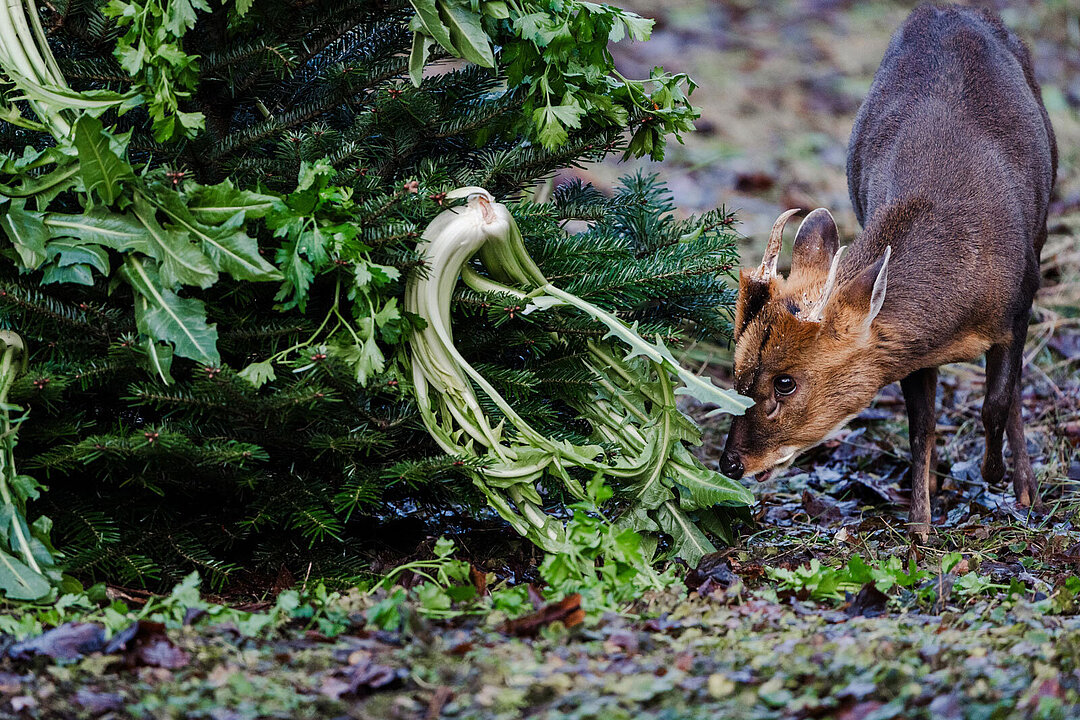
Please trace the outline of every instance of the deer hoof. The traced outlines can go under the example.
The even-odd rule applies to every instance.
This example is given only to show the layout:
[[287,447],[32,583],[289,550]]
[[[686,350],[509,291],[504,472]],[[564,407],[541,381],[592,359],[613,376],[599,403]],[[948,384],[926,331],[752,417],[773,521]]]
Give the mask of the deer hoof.
[[913,523],[909,528],[908,534],[912,541],[919,544],[926,544],[929,540],[929,525],[924,523]]
[[1036,483],[1032,469],[1028,467],[1014,473],[1013,484],[1017,502],[1020,506],[1026,507],[1039,504]]
[[981,466],[981,473],[983,480],[992,485],[999,483],[1003,479],[1005,472],[1005,467],[1001,457],[984,456]]

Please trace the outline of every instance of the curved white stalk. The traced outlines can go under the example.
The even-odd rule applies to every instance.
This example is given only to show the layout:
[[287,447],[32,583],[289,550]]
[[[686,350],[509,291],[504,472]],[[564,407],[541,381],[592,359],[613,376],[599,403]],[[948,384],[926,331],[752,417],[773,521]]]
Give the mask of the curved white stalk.
[[[542,499],[533,484],[546,472],[558,478],[574,498],[586,499],[585,489],[569,470],[575,467],[621,479],[632,490],[628,495],[652,509],[674,495],[676,481],[688,482],[696,493],[722,492],[721,483],[709,485],[709,472],[684,451],[681,441],[693,435],[692,424],[676,410],[675,393],[670,374],[678,375],[697,397],[705,397],[729,411],[742,412],[745,400],[683,370],[663,345],[650,343],[614,316],[552,286],[527,253],[521,234],[508,210],[482,188],[469,187],[448,193],[449,198],[467,198],[465,205],[442,212],[423,233],[425,276],[409,278],[405,295],[405,309],[424,318],[428,326],[413,333],[409,342],[412,377],[421,417],[432,438],[449,454],[483,460],[473,479],[495,509],[520,532],[550,551],[564,542],[561,523],[542,512]],[[608,326],[610,334],[630,346],[624,358],[606,343],[589,342],[587,367],[595,376],[599,395],[594,404],[578,409],[593,425],[595,437],[617,448],[618,457],[607,461],[600,445],[576,445],[544,436],[521,417],[504,397],[463,357],[454,344],[450,315],[453,294],[459,275],[474,291],[512,295],[537,308],[569,304]],[[515,434],[504,434],[503,422],[493,426],[473,388],[479,389],[499,410]],[[466,264],[477,252],[488,274],[482,276]],[[626,361],[644,355],[636,364]]]

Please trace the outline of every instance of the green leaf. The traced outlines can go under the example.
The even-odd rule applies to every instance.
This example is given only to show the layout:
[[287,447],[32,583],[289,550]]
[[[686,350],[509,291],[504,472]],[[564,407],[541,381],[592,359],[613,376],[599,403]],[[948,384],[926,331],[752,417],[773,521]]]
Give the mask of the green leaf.
[[46,597],[51,591],[51,585],[45,576],[36,572],[19,559],[0,549],[0,589],[9,600],[36,600]]
[[51,265],[45,267],[41,283],[46,284],[62,283],[89,286],[94,284],[92,268],[84,264],[75,264],[62,267]]
[[684,445],[679,444],[676,448],[669,466],[673,472],[672,479],[688,491],[693,503],[686,502],[685,493],[680,493],[681,507],[688,510],[709,507],[716,504],[749,505],[754,502],[754,494],[741,484],[700,465]]
[[203,252],[208,255],[217,269],[226,272],[236,280],[266,281],[280,280],[283,274],[261,257],[256,240],[248,235],[244,228],[246,210],[238,210],[226,221],[212,226],[198,222],[177,195],[163,194],[159,199],[163,201],[163,209],[175,225],[169,225],[182,231],[195,241],[199,242]]
[[144,338],[139,346],[145,353],[143,360],[140,364],[146,369],[155,374],[167,385],[173,384],[173,379],[171,375],[171,367],[173,356],[173,347],[166,343],[161,343],[149,338]]
[[656,510],[656,518],[662,530],[672,538],[673,551],[675,555],[685,560],[691,568],[695,568],[704,555],[715,552],[715,548],[701,530],[677,507],[671,502],[666,502]]
[[47,251],[58,267],[65,267],[78,264],[86,265],[98,270],[103,275],[108,276],[110,271],[110,265],[107,252],[101,247],[97,245],[81,243],[66,239],[59,239],[48,242]]
[[164,3],[165,13],[164,27],[173,35],[178,37],[183,35],[186,31],[194,26],[197,20],[195,11],[200,10],[206,12],[210,11],[210,7],[206,0],[169,0]]
[[102,123],[98,119],[84,114],[76,121],[74,142],[78,153],[81,176],[86,193],[96,194],[106,205],[112,205],[119,197],[122,181],[134,178],[131,166],[117,155],[110,146],[110,137],[103,129]]
[[48,234],[40,213],[25,210],[25,199],[11,199],[4,216],[0,219],[0,226],[18,254],[24,268],[31,270],[36,269],[48,259],[45,244]]
[[253,5],[254,0],[236,0],[235,6],[236,12],[239,17],[244,17]]
[[605,337],[615,337],[632,348],[626,359],[640,355],[664,366],[668,371],[676,374],[684,385],[675,390],[675,394],[688,394],[703,403],[713,403],[719,407],[706,415],[710,416],[723,412],[739,415],[754,404],[752,400],[732,390],[721,389],[707,378],[701,377],[682,367],[662,342],[649,343],[636,331],[636,323],[632,328],[614,316],[575,296],[549,284],[542,288],[546,294],[583,311],[606,326],[609,331]]
[[162,287],[157,268],[153,262],[141,260],[129,255],[121,272],[136,292],[135,307],[136,324],[140,332],[156,340],[173,343],[175,354],[213,366],[220,365],[220,357],[216,346],[217,340],[216,325],[207,325],[205,305],[199,300],[181,298],[169,289]]
[[426,33],[448,52],[458,55],[451,40],[449,32],[440,17],[439,11],[435,0],[410,0],[410,3],[416,11],[416,16]]
[[281,200],[273,196],[235,188],[229,179],[215,185],[208,186],[194,185],[185,192],[187,199],[187,208],[200,223],[217,224],[225,222],[234,217],[236,213],[242,211],[246,220],[261,218],[272,209],[281,205]]
[[286,310],[297,307],[303,312],[306,307],[308,290],[314,277],[314,271],[311,265],[299,252],[299,242],[295,239],[283,244],[276,254],[276,261],[282,269],[284,275],[282,285],[275,297],[276,300],[286,300],[281,309]]
[[52,238],[76,238],[86,244],[98,244],[121,252],[135,251],[150,255],[150,246],[143,226],[133,215],[115,213],[104,208],[98,207],[80,215],[49,213],[44,216],[44,223]]
[[19,186],[15,187],[0,185],[0,195],[5,195],[11,197],[34,197],[38,208],[42,209],[61,192],[70,189],[75,183],[80,170],[79,165],[75,158],[63,155],[55,148],[50,148],[57,161],[57,167],[49,173],[37,176],[21,175]]
[[483,67],[494,67],[494,57],[491,44],[481,25],[481,16],[450,0],[437,0],[440,17],[447,27],[455,50],[454,54]]
[[326,187],[326,182],[336,174],[336,170],[327,158],[320,158],[313,163],[302,161],[298,175],[298,184],[294,195],[313,187],[320,189]]
[[482,9],[483,15],[497,19],[509,19],[510,15],[509,9],[506,3],[502,0],[489,0],[483,3]]
[[145,229],[145,234],[149,244],[149,255],[159,261],[160,277],[165,287],[173,288],[179,285],[189,285],[205,288],[210,287],[217,279],[217,273],[209,258],[185,233],[163,228],[157,221],[154,207],[140,194],[136,192],[134,206],[134,213]]
[[436,556],[440,558],[447,558],[453,555],[455,544],[453,540],[449,539],[444,536],[440,536],[437,540],[434,548]]
[[357,383],[363,387],[372,376],[382,372],[385,368],[385,356],[375,340],[374,335],[359,343],[353,343],[329,345],[327,349],[328,353],[340,359],[353,369]]
[[423,77],[423,71],[428,55],[430,48],[433,43],[430,37],[416,31],[413,36],[413,42],[409,59],[409,72],[412,83],[416,87],[420,87]]
[[276,379],[276,375],[272,362],[266,361],[252,363],[239,372],[238,376],[249,382],[256,390],[266,383]]

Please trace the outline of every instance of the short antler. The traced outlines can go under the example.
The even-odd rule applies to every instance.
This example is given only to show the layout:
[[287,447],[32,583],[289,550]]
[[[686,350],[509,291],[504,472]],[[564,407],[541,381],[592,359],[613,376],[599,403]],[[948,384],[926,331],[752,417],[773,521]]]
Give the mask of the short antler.
[[789,218],[801,210],[797,208],[788,210],[780,215],[773,225],[762,263],[752,274],[753,281],[767,282],[776,275],[776,267],[781,248],[783,230]]
[[805,319],[811,322],[821,322],[823,315],[825,306],[834,288],[840,259],[847,246],[840,246],[834,255],[826,282],[819,298],[808,310]]

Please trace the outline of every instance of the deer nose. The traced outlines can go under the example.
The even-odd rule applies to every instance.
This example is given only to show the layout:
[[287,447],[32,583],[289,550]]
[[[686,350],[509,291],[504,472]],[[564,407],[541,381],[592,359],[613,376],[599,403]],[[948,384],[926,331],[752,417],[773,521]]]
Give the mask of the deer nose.
[[744,468],[743,464],[736,454],[726,450],[720,458],[720,468],[723,474],[732,479],[737,479],[741,478],[744,472]]

